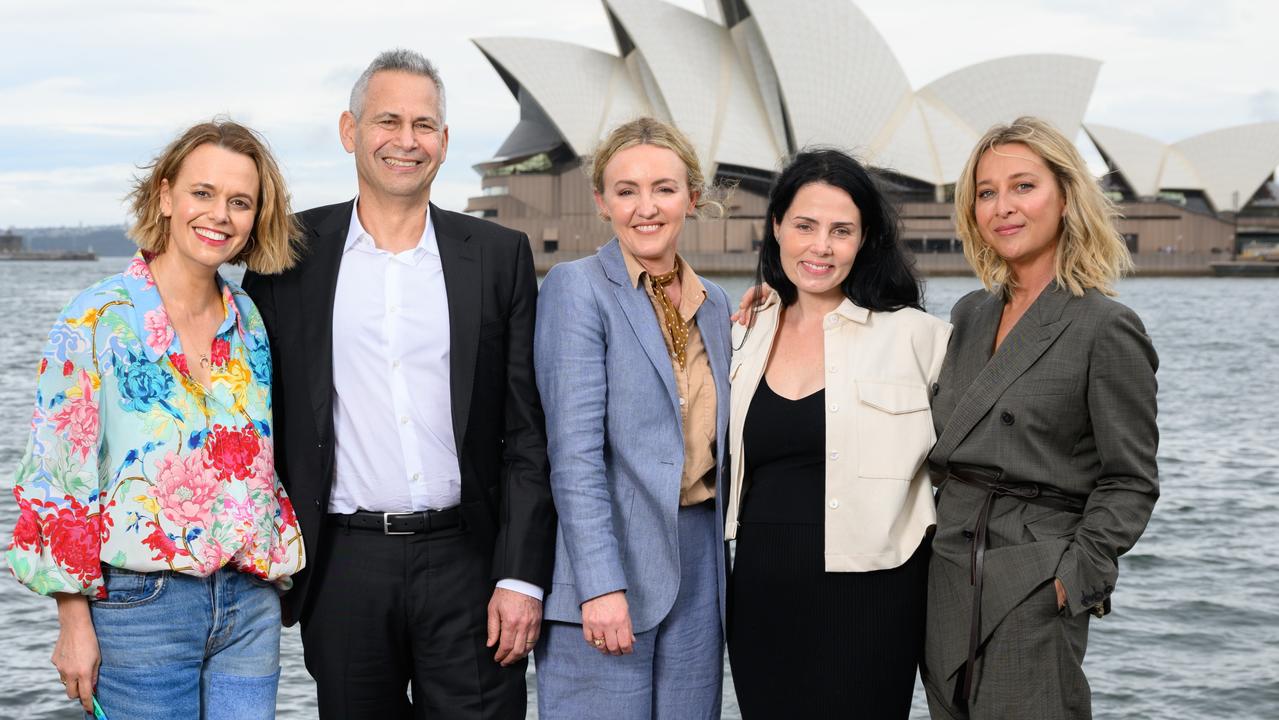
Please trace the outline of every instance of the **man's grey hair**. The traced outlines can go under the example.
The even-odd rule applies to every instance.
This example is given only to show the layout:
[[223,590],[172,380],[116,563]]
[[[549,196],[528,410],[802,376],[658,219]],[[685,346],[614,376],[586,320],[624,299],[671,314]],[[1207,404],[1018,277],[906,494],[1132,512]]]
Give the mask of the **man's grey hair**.
[[352,89],[349,104],[349,111],[358,119],[362,114],[369,83],[375,74],[382,71],[400,71],[431,79],[437,88],[439,122],[445,123],[445,89],[437,68],[425,57],[414,51],[401,48],[381,52],[361,74]]

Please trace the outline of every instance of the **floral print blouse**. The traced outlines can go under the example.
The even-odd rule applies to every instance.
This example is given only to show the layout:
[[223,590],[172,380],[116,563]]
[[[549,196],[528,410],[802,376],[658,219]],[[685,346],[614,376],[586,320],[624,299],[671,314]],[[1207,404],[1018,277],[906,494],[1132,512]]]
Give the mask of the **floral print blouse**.
[[17,472],[14,492],[20,512],[6,560],[17,579],[37,593],[77,593],[104,598],[101,563],[140,572],[165,570],[205,577],[227,565],[287,589],[304,563],[302,539],[293,509],[273,469],[270,358],[264,326],[254,304],[240,289],[218,277],[226,316],[211,346],[212,387],[206,389],[194,379],[144,257],[140,252],[122,273],[98,282],[70,303],[54,325],[39,365],[37,392],[29,444]]

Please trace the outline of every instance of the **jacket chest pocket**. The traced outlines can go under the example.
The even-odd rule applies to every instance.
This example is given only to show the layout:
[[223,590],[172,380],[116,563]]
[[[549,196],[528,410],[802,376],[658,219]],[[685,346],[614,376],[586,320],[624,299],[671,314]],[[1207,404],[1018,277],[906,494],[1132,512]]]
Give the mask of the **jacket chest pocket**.
[[934,439],[928,391],[922,384],[915,384],[857,381],[858,404],[856,411],[856,430],[859,454],[859,475],[863,477],[896,479],[907,481],[914,477]]

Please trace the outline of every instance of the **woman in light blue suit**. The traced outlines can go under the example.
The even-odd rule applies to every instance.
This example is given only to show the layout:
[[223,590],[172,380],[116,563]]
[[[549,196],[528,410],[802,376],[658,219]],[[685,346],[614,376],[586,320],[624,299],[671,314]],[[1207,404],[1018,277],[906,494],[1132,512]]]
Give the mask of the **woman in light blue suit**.
[[719,718],[721,701],[725,560],[719,486],[728,418],[730,337],[727,297],[721,288],[697,276],[676,252],[684,219],[705,205],[703,176],[689,142],[677,129],[647,117],[615,128],[595,155],[592,179],[596,204],[617,235],[594,256],[554,266],[540,289],[535,350],[537,377],[547,419],[552,488],[559,518],[553,586],[545,604],[546,625],[535,653],[540,716],[550,718]]

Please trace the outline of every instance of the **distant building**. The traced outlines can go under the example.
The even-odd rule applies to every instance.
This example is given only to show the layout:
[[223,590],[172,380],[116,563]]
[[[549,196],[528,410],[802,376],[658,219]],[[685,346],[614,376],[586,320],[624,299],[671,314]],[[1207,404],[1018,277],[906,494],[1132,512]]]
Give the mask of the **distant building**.
[[1101,62],[1064,55],[1027,55],[997,59],[957,70],[915,91],[884,39],[851,0],[707,0],[705,17],[659,0],[602,0],[619,50],[617,55],[561,42],[528,38],[489,38],[473,40],[520,103],[520,121],[490,160],[477,165],[483,194],[469,200],[467,211],[528,233],[540,267],[593,251],[612,234],[598,216],[583,167],[598,141],[614,126],[645,113],[675,123],[692,139],[705,169],[721,183],[737,185],[728,219],[688,223],[681,238],[681,252],[717,257],[707,270],[741,270],[753,266],[752,252],[762,238],[768,185],[785,156],[809,145],[832,145],[850,150],[882,172],[902,215],[905,238],[926,269],[962,268],[950,204],[954,183],[974,143],[990,126],[1025,114],[1043,117],[1073,138],[1084,128],[1112,169],[1105,182],[1126,213],[1120,228],[1143,267],[1142,256],[1234,254],[1241,239],[1279,238],[1279,196],[1272,179],[1279,160],[1279,122],[1216,131],[1169,146],[1130,132],[1082,122]]
[[16,235],[10,230],[0,236],[0,253],[15,253],[23,250],[23,240],[22,236]]

